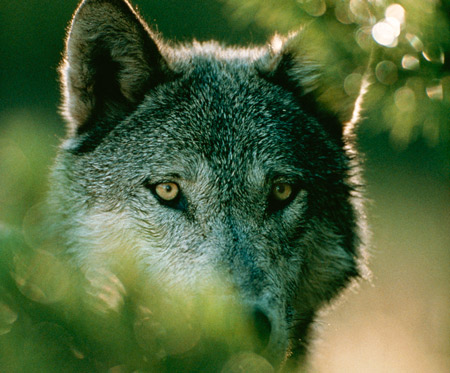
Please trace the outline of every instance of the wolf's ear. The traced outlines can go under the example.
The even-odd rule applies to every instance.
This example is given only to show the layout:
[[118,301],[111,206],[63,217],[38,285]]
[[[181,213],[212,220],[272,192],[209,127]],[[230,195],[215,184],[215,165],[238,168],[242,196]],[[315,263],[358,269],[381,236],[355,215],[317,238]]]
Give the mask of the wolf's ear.
[[126,0],[84,0],[79,6],[74,16],[69,30],[61,72],[64,99],[63,112],[70,125],[71,135],[80,134],[89,130],[95,122],[109,121],[119,119],[129,112],[141,102],[147,90],[167,79],[169,72],[167,65],[160,53],[154,37],[145,24]]
[[286,88],[294,93],[304,110],[318,119],[325,129],[334,139],[340,143],[348,136],[353,136],[353,129],[359,118],[359,112],[361,101],[366,85],[362,81],[359,95],[348,96],[342,88],[344,82],[338,82],[330,71],[334,69],[324,68],[321,56],[322,50],[307,42],[310,38],[314,41],[318,39],[307,35],[309,30],[302,30],[284,38],[277,35],[273,38],[269,46],[269,53],[261,61],[260,70],[267,79]]

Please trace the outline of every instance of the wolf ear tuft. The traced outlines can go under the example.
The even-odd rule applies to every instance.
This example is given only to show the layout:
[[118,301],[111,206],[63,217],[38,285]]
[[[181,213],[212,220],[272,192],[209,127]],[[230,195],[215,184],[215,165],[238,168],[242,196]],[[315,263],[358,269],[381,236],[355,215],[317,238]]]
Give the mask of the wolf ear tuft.
[[64,100],[63,105],[63,113],[69,123],[70,135],[80,134],[89,130],[95,122],[118,120],[129,112],[142,101],[146,92],[151,88],[164,81],[169,73],[166,62],[160,53],[155,37],[126,0],[84,0],[79,6],[73,18],[67,38],[64,58],[60,68]]
[[325,67],[323,61],[330,57],[324,58],[324,48],[317,48],[317,35],[312,35],[314,30],[307,28],[284,37],[276,35],[269,45],[269,54],[261,61],[260,70],[267,79],[286,88],[294,93],[303,109],[318,119],[328,133],[340,144],[352,131],[358,119],[362,96],[367,85],[362,82],[359,96],[348,96],[342,88],[344,83],[338,81],[333,74],[333,68]]

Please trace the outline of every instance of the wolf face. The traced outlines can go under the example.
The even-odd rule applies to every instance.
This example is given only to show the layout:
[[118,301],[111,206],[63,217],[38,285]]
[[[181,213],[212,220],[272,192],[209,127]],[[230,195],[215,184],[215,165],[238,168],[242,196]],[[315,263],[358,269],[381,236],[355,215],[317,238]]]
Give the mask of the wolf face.
[[73,18],[61,71],[64,94],[64,113],[69,125],[68,136],[61,147],[53,173],[51,199],[57,233],[65,243],[67,253],[75,265],[87,271],[100,267],[119,273],[124,262],[130,262],[142,281],[162,289],[174,289],[191,299],[212,286],[224,293],[214,295],[214,300],[233,299],[253,326],[260,352],[276,367],[288,356],[296,358],[302,355],[308,340],[309,328],[317,310],[357,276],[361,242],[359,232],[352,149],[335,114],[319,110],[315,100],[320,88],[320,70],[299,50],[300,36],[293,36],[277,51],[272,48],[235,49],[224,48],[213,42],[172,47],[153,34],[125,0],[84,0]]

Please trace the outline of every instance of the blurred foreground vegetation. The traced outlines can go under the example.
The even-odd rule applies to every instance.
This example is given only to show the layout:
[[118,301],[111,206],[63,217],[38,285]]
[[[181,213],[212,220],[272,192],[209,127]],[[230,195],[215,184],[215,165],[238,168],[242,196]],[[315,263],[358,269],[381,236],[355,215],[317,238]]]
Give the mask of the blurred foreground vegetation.
[[82,271],[74,267],[59,251],[56,242],[45,241],[31,248],[19,232],[0,226],[0,364],[2,372],[112,372],[210,372],[221,371],[225,373],[241,372],[244,366],[246,372],[271,373],[273,369],[269,362],[261,356],[250,352],[258,349],[257,336],[253,333],[246,315],[233,298],[222,296],[231,292],[221,286],[222,282],[209,283],[207,289],[192,289],[191,295],[148,283],[148,275],[140,274],[131,258],[124,258],[120,264],[120,269],[106,269],[100,261],[90,270]]
[[[324,348],[318,347],[312,363],[320,372],[420,372],[424,371],[447,372],[450,366],[450,309],[449,236],[448,150],[450,114],[450,3],[443,0],[366,1],[360,0],[190,0],[134,0],[147,21],[155,20],[164,36],[181,40],[217,38],[228,43],[264,43],[275,31],[285,34],[306,25],[317,57],[325,65],[329,88],[325,104],[333,105],[337,98],[355,97],[368,65],[372,75],[364,111],[365,120],[360,129],[360,144],[366,155],[366,177],[370,199],[369,218],[374,231],[371,267],[374,273],[374,286],[364,284],[362,291],[325,318]],[[135,325],[130,325],[130,314],[119,315],[116,310],[132,306],[127,303],[129,276],[101,272],[82,278],[55,254],[51,243],[43,241],[37,228],[43,220],[41,205],[45,195],[47,174],[64,128],[57,114],[59,97],[56,71],[63,46],[64,30],[78,1],[43,2],[38,0],[26,0],[21,2],[1,1],[0,6],[0,315],[0,372],[51,372],[92,371],[129,372],[128,368],[114,363],[123,357],[146,371],[173,371],[198,367],[210,372],[216,364],[223,364],[227,358],[216,354],[232,346],[227,355],[254,343],[239,312],[220,317],[232,305],[210,304],[175,306],[184,303],[175,294],[169,304],[158,295],[142,297]],[[229,361],[230,371],[243,364],[256,371],[270,371],[266,361],[254,355],[239,355]],[[192,327],[210,336],[224,335],[209,344],[192,339]],[[166,325],[150,324],[149,312],[156,312]],[[88,352],[94,350],[104,359],[93,360]],[[95,341],[107,342],[108,346],[99,347]],[[159,294],[154,289],[147,294]]]
[[234,16],[244,25],[255,22],[268,29],[286,34],[301,27],[312,28],[307,37],[307,42],[315,47],[317,58],[323,65],[329,76],[328,103],[332,105],[342,97],[355,95],[358,91],[361,80],[366,71],[371,56],[369,71],[372,83],[364,105],[371,131],[376,133],[388,131],[394,145],[403,148],[421,136],[430,147],[449,142],[450,131],[450,2],[435,0],[416,1],[412,0],[393,1],[385,0],[225,0]]

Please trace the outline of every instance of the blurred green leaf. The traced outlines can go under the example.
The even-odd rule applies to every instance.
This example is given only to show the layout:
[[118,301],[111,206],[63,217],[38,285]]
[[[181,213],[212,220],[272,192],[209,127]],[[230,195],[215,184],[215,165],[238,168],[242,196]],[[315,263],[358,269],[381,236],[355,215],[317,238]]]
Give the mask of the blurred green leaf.
[[287,33],[307,25],[314,32],[309,32],[307,39],[318,50],[317,57],[324,66],[327,88],[334,98],[354,95],[358,79],[368,66],[369,54],[376,57],[371,67],[374,78],[364,105],[368,119],[364,125],[371,128],[372,133],[389,131],[392,144],[401,149],[418,138],[422,138],[432,147],[449,140],[450,86],[450,7],[447,3],[436,0],[417,1],[409,0],[390,1],[366,0],[224,0],[233,16],[241,26],[254,22],[273,32]]

